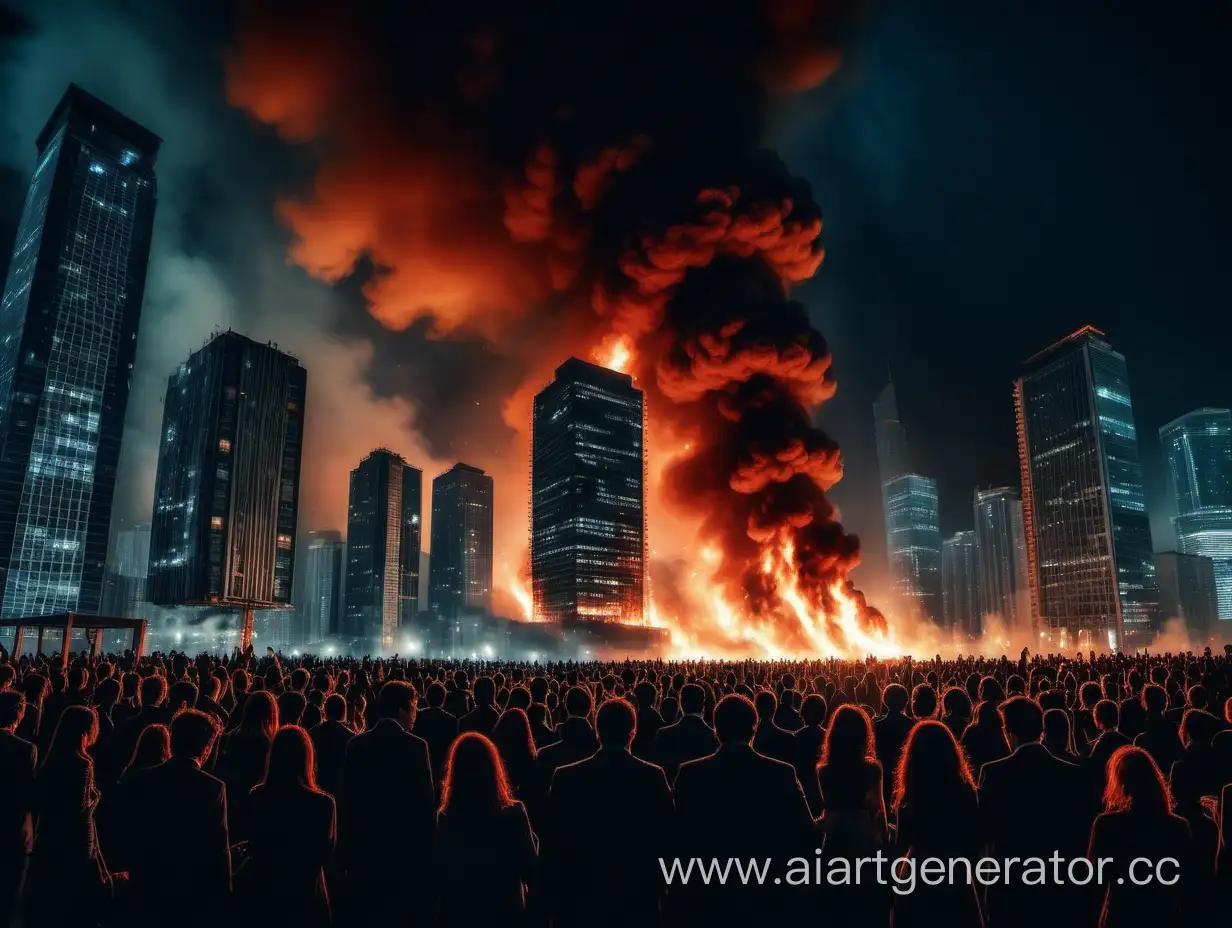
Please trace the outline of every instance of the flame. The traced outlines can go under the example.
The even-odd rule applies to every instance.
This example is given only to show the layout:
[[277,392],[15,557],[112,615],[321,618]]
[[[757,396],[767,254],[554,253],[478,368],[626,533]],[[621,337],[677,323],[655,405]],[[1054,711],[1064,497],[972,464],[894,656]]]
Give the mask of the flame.
[[632,342],[627,336],[614,334],[606,337],[592,353],[592,358],[600,365],[616,372],[627,373],[635,356]]
[[523,579],[515,579],[510,581],[508,589],[522,611],[523,620],[528,622],[534,621],[533,610],[533,601],[529,584]]

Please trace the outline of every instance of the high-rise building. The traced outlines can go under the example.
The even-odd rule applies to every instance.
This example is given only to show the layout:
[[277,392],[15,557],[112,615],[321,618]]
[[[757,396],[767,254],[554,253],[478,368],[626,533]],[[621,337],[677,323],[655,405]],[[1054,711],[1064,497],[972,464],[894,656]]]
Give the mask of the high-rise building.
[[941,562],[942,557],[937,484],[934,479],[910,473],[893,478],[885,484],[886,518],[891,576],[896,597],[906,612],[914,619],[927,619],[938,624],[943,622]]
[[1211,557],[1218,593],[1219,619],[1232,622],[1232,410],[1204,408],[1189,412],[1164,426],[1159,431],[1169,485],[1175,499],[1176,513],[1173,522],[1178,553]]
[[959,532],[943,541],[942,554],[942,585],[945,625],[952,633],[967,639],[978,638],[981,632],[979,608],[979,580],[976,532],[970,530]]
[[979,608],[981,630],[984,616],[995,615],[1011,627],[1030,619],[1029,596],[1029,579],[1021,497],[1018,488],[998,487],[985,490],[976,490],[974,497],[974,519],[977,550],[980,599]]
[[0,613],[9,617],[67,612],[98,613],[102,596],[113,497],[145,284],[156,201],[154,166],[160,138],[72,84],[37,139],[38,158],[26,197],[0,303]]
[[[168,380],[156,481],[148,582],[150,599],[157,604],[227,604],[246,607],[290,605],[292,598],[306,381],[306,371],[294,357],[230,331],[217,335],[179,367]],[[289,643],[289,627],[278,632],[279,644]]]
[[420,560],[422,497],[422,471],[408,464],[400,455],[383,448],[372,451],[351,473],[349,494],[345,616],[344,635],[377,643],[386,651],[393,647],[396,630],[410,623],[419,610]]
[[1157,623],[1158,593],[1126,364],[1097,330],[1088,325],[1029,359],[1014,388],[1033,615],[1050,644],[1062,647],[1126,649],[1151,643]]
[[346,545],[338,530],[321,530],[307,533],[304,562],[297,578],[296,610],[299,618],[298,636],[304,645],[314,644],[341,633],[344,604],[344,586],[346,555]]
[[455,619],[465,611],[490,611],[493,570],[493,479],[481,469],[461,462],[433,479],[432,502],[430,600],[433,611],[446,618]]
[[909,472],[911,468],[908,457],[906,433],[899,418],[895,389],[892,381],[883,390],[874,402],[875,436],[880,477],[883,489],[893,479]]
[[144,618],[142,606],[147,603],[146,586],[151,532],[150,525],[146,523],[119,530],[116,535],[105,577],[101,612],[107,616],[129,618]]
[[1179,619],[1191,636],[1199,640],[1206,640],[1220,617],[1218,595],[1217,576],[1213,559],[1205,556],[1173,552],[1155,553],[1160,602],[1161,616],[1165,619]]
[[644,620],[645,513],[644,508],[643,395],[629,376],[572,357],[556,370],[555,379],[534,398],[532,447],[531,566],[535,619],[557,622],[612,622],[636,625]]

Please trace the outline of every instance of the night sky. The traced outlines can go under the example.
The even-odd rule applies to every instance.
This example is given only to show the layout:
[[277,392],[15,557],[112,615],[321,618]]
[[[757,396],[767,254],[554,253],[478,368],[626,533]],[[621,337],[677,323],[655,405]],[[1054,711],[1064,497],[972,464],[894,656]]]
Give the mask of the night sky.
[[[769,140],[794,170],[808,178],[825,215],[827,258],[816,278],[798,291],[830,343],[840,390],[820,419],[845,449],[847,477],[834,494],[874,567],[884,560],[870,405],[891,371],[918,468],[939,481],[944,534],[970,527],[974,487],[1018,483],[1011,386],[1024,358],[1089,322],[1127,357],[1157,549],[1171,546],[1156,434],[1159,425],[1197,405],[1232,406],[1227,274],[1220,250],[1232,239],[1222,227],[1231,211],[1232,26],[1208,4],[1118,5],[1115,15],[1084,4],[951,2],[941,4],[878,3],[849,40],[842,69],[827,85],[776,108]],[[368,448],[384,442],[441,461],[460,455],[498,419],[490,397],[431,375],[445,351],[453,367],[481,362],[496,372],[488,382],[508,390],[498,353],[483,345],[428,342],[421,325],[395,336],[379,332],[351,281],[333,289],[286,263],[287,235],[274,218],[274,197],[303,184],[303,159],[225,102],[221,58],[236,28],[214,3],[177,4],[36,0],[0,14],[0,250],[7,258],[35,151],[33,140],[68,81],[76,81],[163,136],[156,243],[144,313],[118,513],[128,520],[148,518],[163,385],[171,368],[223,324],[298,352],[310,372],[310,409],[333,422],[328,464],[306,466],[305,529],[333,519],[337,508],[313,507],[312,494],[327,483],[345,493],[345,472]],[[474,431],[447,437],[423,409],[474,416]]]

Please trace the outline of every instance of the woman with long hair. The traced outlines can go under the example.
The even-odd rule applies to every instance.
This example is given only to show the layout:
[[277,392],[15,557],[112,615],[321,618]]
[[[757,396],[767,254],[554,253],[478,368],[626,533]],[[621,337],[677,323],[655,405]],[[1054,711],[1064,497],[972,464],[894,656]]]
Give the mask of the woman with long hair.
[[[514,798],[500,755],[492,741],[479,733],[470,732],[460,735],[452,745],[446,763],[433,857],[441,926],[484,924],[518,925],[524,921],[526,907],[525,890],[533,876],[539,846],[522,803]],[[485,850],[482,856],[476,854],[477,847]]]
[[508,708],[502,713],[493,729],[492,739],[497,748],[515,797],[526,806],[528,816],[533,826],[538,825],[548,786],[544,778],[542,769],[537,760],[538,755],[527,714],[521,708]]
[[280,920],[307,928],[317,928],[331,924],[331,911],[324,873],[333,855],[336,837],[336,812],[333,797],[316,787],[314,747],[308,733],[299,726],[282,726],[272,741],[262,782],[252,790],[250,798],[250,832],[247,861],[238,881],[242,907],[254,926],[267,926],[270,914],[263,904],[271,888],[277,888]]
[[[972,721],[966,728],[961,737],[961,744],[969,760],[974,778],[978,781],[984,765],[1009,756],[1010,750],[998,709],[999,701],[994,697],[980,702],[975,708]],[[980,687],[982,694],[986,689],[983,680]],[[995,689],[1000,690],[999,684]]]
[[[893,805],[897,818],[897,858],[911,858],[916,864],[928,858],[968,861],[972,875],[980,853],[977,794],[969,765],[950,728],[940,721],[920,721],[909,734],[896,770]],[[894,927],[943,924],[957,928],[980,928],[983,923],[974,878],[933,886],[917,883],[916,891],[894,899]]]
[[141,831],[132,826],[140,798],[133,783],[140,772],[166,762],[171,756],[169,727],[160,723],[147,725],[140,735],[131,757],[125,759],[125,765],[116,783],[104,792],[98,811],[97,820],[101,843],[107,850],[109,867],[118,873],[128,870],[132,858],[133,842],[144,840]]
[[[1087,856],[1093,866],[1102,867],[1101,860],[1112,860],[1112,868],[1103,870],[1104,896],[1099,928],[1154,927],[1175,922],[1187,905],[1192,903],[1194,881],[1185,877],[1191,872],[1192,844],[1189,822],[1172,812],[1172,799],[1167,782],[1151,755],[1139,747],[1127,745],[1117,749],[1108,760],[1103,812],[1095,819]],[[1153,874],[1147,885],[1136,885],[1134,877],[1141,881],[1143,865],[1138,864],[1138,873],[1131,872],[1131,865],[1138,857],[1157,862],[1170,858],[1177,862],[1169,872],[1167,863],[1160,875],[1173,882],[1170,886]]]
[[239,726],[228,734],[220,752],[220,775],[227,785],[228,808],[228,823],[231,841],[235,843],[247,839],[249,832],[249,808],[251,791],[263,779],[271,746],[279,727],[278,707],[274,696],[268,690],[259,690],[248,694],[244,702],[243,717]]
[[87,913],[92,912],[106,892],[110,881],[97,841],[94,813],[101,795],[96,787],[90,750],[98,736],[98,721],[94,709],[71,704],[62,710],[46,754],[36,774],[34,803],[37,820],[35,844],[30,860],[25,891],[25,924],[34,928],[88,923]]

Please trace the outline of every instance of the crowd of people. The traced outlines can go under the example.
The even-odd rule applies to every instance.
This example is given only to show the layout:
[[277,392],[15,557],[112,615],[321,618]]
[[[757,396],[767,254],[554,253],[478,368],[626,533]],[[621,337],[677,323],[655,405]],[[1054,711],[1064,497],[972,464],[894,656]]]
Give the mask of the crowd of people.
[[[874,660],[521,663],[233,654],[11,656],[0,650],[0,926],[288,924],[303,928],[331,925],[717,926],[782,919],[867,926],[1159,925],[1178,917],[1198,924],[1228,924],[1232,906],[1232,656],[1226,653]],[[963,877],[903,889],[902,868],[927,860],[1052,860],[1111,861],[1099,880],[1080,881],[1064,863],[1041,882],[1028,865],[990,885]],[[773,861],[765,880],[669,878],[672,866],[732,859]],[[854,883],[832,880],[837,863],[880,857],[897,862]],[[1145,886],[1130,869],[1136,858],[1174,863]],[[806,879],[783,879],[792,860],[806,863]]]

